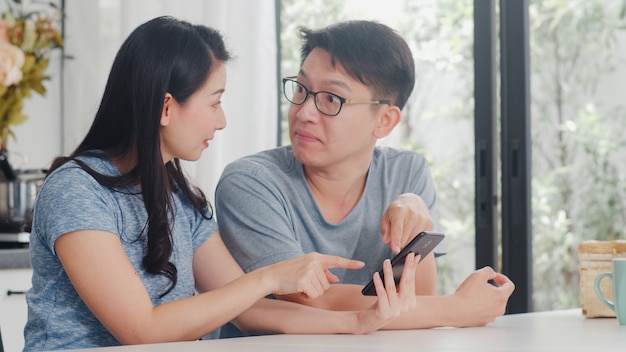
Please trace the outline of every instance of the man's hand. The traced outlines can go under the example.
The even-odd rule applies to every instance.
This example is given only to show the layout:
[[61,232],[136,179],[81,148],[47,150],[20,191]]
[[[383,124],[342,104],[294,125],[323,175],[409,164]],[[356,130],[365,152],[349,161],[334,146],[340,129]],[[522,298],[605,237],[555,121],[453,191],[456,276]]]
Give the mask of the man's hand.
[[399,196],[388,206],[382,218],[381,227],[381,232],[383,236],[383,241],[391,248],[393,253],[396,254],[418,234],[423,231],[428,231],[433,229],[433,222],[428,208],[422,198],[415,194],[407,193]]
[[[466,278],[457,289],[453,296],[459,299],[459,304],[454,306],[457,307],[457,321],[451,325],[460,327],[475,326],[482,326],[493,321],[499,316],[504,315],[507,302],[515,287],[512,281],[504,275],[496,272],[490,267],[485,267],[475,271]],[[496,286],[488,282],[492,279]]]

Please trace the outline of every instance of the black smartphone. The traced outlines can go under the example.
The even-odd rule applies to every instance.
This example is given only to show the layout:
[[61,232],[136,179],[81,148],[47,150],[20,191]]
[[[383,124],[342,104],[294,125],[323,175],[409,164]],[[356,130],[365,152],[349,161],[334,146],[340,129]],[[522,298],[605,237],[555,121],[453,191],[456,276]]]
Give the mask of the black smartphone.
[[[441,233],[426,231],[420,233],[395,256],[391,260],[395,284],[398,285],[403,271],[406,257],[410,253],[414,253],[421,256],[420,262],[444,239],[445,235]],[[363,295],[375,296],[376,294],[373,280],[371,280],[362,290]],[[379,272],[384,284],[384,276],[382,267]]]

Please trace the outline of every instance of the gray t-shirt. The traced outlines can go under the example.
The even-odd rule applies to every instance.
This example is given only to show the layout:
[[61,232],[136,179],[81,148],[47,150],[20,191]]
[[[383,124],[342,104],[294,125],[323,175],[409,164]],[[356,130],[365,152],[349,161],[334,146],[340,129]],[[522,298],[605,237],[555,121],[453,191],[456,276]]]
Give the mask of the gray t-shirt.
[[[304,177],[303,165],[293,157],[291,146],[285,146],[242,158],[228,165],[222,175],[216,189],[216,213],[222,238],[233,255],[246,272],[283,260],[300,256],[313,251],[360,260],[366,264],[362,270],[332,269],[333,273],[339,277],[341,283],[366,285],[375,271],[379,270],[384,259],[392,257],[392,252],[382,240],[380,229],[381,218],[388,205],[402,193],[412,193],[420,195],[428,206],[435,224],[435,229],[439,228],[437,213],[435,209],[435,191],[427,162],[422,156],[414,152],[381,147],[375,149],[369,170],[364,193],[352,211],[339,224],[331,224],[326,221],[319,209]],[[445,245],[440,245],[436,250],[437,255],[445,253]]]
[[[125,251],[141,278],[155,306],[174,300],[192,296],[195,292],[192,260],[194,251],[218,229],[215,221],[204,218],[181,193],[174,193],[173,200],[175,211],[173,229],[174,250],[170,260],[177,267],[178,281],[174,289],[162,298],[158,297],[170,286],[170,281],[163,276],[146,273],[142,265],[147,243],[146,232],[147,214],[140,191],[136,186],[123,191],[114,191],[101,185],[74,162],[70,162],[53,172],[45,181],[36,200],[33,227],[30,239],[31,262],[33,269],[32,288],[27,292],[28,320],[25,330],[25,351],[38,350],[69,349],[119,345],[119,343],[95,317],[80,298],[68,278],[54,250],[55,241],[62,235],[77,230],[100,230],[117,234],[120,238]],[[105,175],[120,175],[112,161],[90,157],[82,158],[91,168]]]

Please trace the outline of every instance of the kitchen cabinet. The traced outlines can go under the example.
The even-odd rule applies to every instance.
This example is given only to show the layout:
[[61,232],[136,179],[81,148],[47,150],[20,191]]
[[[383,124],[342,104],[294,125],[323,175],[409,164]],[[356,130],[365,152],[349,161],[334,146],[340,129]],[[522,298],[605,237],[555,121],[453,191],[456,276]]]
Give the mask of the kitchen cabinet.
[[24,344],[23,330],[27,320],[27,306],[24,292],[25,293],[31,286],[32,269],[28,268],[21,269],[0,269],[0,328],[5,352],[17,352],[22,351]]

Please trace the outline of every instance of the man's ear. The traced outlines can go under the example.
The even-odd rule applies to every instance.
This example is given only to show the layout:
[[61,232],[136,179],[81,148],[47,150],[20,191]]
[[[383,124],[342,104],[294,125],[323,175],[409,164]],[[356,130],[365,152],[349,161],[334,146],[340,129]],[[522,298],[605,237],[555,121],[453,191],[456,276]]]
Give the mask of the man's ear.
[[169,125],[170,122],[172,117],[172,106],[174,102],[175,101],[173,97],[170,93],[166,93],[164,100],[163,108],[160,122],[161,126],[165,126]]
[[400,121],[401,117],[401,111],[397,106],[394,105],[390,106],[386,106],[380,117],[377,125],[374,131],[375,138],[381,138],[385,137],[391,133],[395,127]]

